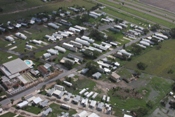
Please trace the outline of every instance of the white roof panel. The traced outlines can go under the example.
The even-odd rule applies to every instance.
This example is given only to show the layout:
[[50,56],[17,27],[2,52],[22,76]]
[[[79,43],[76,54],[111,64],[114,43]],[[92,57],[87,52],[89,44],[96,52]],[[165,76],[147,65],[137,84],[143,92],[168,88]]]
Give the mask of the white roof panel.
[[11,61],[3,64],[4,67],[12,74],[19,72],[20,72],[29,68],[25,63],[25,62],[18,58],[16,59]]

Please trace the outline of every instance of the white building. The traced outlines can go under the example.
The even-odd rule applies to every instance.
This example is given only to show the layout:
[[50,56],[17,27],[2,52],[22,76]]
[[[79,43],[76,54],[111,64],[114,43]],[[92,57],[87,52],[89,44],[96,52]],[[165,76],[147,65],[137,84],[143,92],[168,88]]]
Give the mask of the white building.
[[18,104],[17,105],[18,108],[22,108],[27,106],[28,104],[28,102],[26,101],[24,101]]
[[87,41],[83,40],[79,38],[76,38],[75,41],[80,43],[86,46],[89,46],[91,44]]
[[19,37],[18,38],[26,40],[27,39],[27,35],[26,37],[23,33],[18,32],[14,34],[16,35],[15,36]]
[[47,24],[50,28],[51,27],[55,29],[59,29],[59,26],[53,23],[49,23]]
[[52,55],[49,53],[44,53],[43,56],[46,60],[48,58]]
[[58,50],[60,52],[65,53],[66,51],[66,49],[59,46],[55,46],[54,48]]
[[67,43],[63,43],[63,45],[62,46],[67,49],[72,51],[77,52],[77,48],[75,47],[71,44]]
[[59,55],[58,50],[52,49],[48,49],[47,52],[54,55],[58,55],[58,53]]
[[8,41],[14,41],[14,38],[11,36],[7,36],[4,38]]

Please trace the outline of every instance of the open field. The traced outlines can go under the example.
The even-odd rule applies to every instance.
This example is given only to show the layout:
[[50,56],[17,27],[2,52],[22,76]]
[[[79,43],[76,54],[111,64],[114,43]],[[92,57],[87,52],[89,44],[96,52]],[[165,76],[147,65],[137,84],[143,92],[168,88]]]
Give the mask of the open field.
[[128,14],[125,14],[111,8],[108,7],[102,10],[103,11],[107,13],[107,14],[111,14],[111,15],[116,17],[130,22],[138,25],[138,24],[142,23],[148,25],[149,23],[140,19],[133,17]]
[[57,104],[54,103],[50,105],[50,108],[52,108],[53,112],[48,115],[48,117],[55,117],[61,114],[61,112],[68,112],[70,116],[71,115],[72,115],[76,113],[76,110],[72,109],[68,110],[65,110],[61,108],[59,108],[61,107]]
[[[143,0],[137,1],[138,0],[134,1],[135,0],[131,1],[130,2],[130,3],[134,3],[136,7],[137,7],[144,10],[144,9],[148,9],[152,11],[152,13],[159,14],[162,16],[165,14],[169,15],[169,17],[173,17],[171,16],[175,17],[175,14],[172,12],[170,12],[165,9],[159,8],[154,6],[150,4],[151,5],[146,4],[143,2],[141,1]],[[114,0],[117,1],[121,1],[119,0]]]
[[[161,48],[159,50],[154,47],[152,49],[146,50],[146,52],[139,56],[133,57],[131,61],[127,62],[124,66],[127,68],[137,70],[137,66],[136,66],[138,62],[142,62],[146,64],[147,66],[147,68],[143,71],[141,72],[145,72],[149,74],[156,75],[161,77],[170,78],[174,78],[175,76],[174,70],[175,68],[175,59],[174,54],[175,46],[175,40],[168,40],[161,43],[160,44]],[[173,73],[168,73],[169,70],[172,70]]]
[[42,110],[42,109],[36,106],[28,106],[24,108],[24,110],[35,114],[39,114]]
[[175,27],[175,24],[164,20],[148,14],[144,13],[141,12],[127,7],[125,6],[120,5],[116,4],[113,3],[108,1],[102,0],[97,0],[107,5],[111,5],[110,6],[126,12],[129,13],[133,14],[134,15],[138,16],[147,20],[150,20],[151,21],[167,27],[172,27],[170,28]]
[[152,5],[162,8],[175,13],[175,7],[174,9],[175,4],[175,0],[139,0],[142,2]]
[[[145,83],[139,87],[136,88],[137,91],[142,95],[142,99],[138,98],[134,98],[129,96],[126,97],[128,98],[124,99],[121,96],[125,95],[127,91],[123,93],[121,93],[121,90],[123,89],[117,89],[118,95],[120,96],[116,96],[116,94],[114,90],[112,88],[108,93],[108,94],[111,98],[111,99],[110,103],[114,105],[114,109],[113,110],[117,112],[118,111],[122,109],[129,110],[135,109],[140,107],[145,108],[149,108],[146,105],[146,103],[150,100],[151,100],[154,106],[152,107],[155,108],[158,106],[160,106],[160,100],[171,90],[171,86],[172,82],[171,80],[167,80],[163,78],[157,77],[151,77],[153,78],[145,77],[148,75],[146,75],[144,76],[130,84],[131,86],[134,85],[134,86],[140,84],[144,80]],[[127,94],[130,95],[129,93],[132,93],[132,90],[130,90]],[[116,113],[117,116],[118,115],[120,113]],[[151,111],[149,111],[150,114],[152,110],[151,108]],[[145,92],[147,93],[142,93]]]
[[[0,51],[0,64],[4,63],[17,58],[17,56],[4,52]],[[7,58],[10,56],[12,56],[12,58],[10,59]]]
[[[40,1],[32,0],[27,0],[26,2],[22,3],[19,4],[26,4],[21,8],[22,10],[18,12],[15,11],[18,9],[12,9],[10,10],[14,12],[12,13],[8,13],[8,11],[5,12],[4,10],[3,14],[0,14],[1,23],[2,22],[6,22],[10,20],[15,20],[21,18],[27,18],[25,19],[29,18],[35,14],[41,12],[50,12],[54,10],[56,10],[60,7],[66,7],[74,5],[78,5],[83,6],[88,9],[95,5],[95,4],[88,2],[87,2],[83,0],[73,0],[69,1],[55,2],[42,5],[44,3],[40,3]],[[36,8],[30,9],[30,13],[26,8],[32,7],[32,6],[36,7],[39,6],[40,4],[40,7]],[[16,2],[14,2],[9,5],[15,6]],[[11,7],[12,6],[6,6],[7,9]],[[6,2],[4,2],[4,4],[9,4]],[[7,14],[5,13],[7,12]]]
[[[0,116],[1,117],[14,117],[16,114],[9,112],[7,113]],[[19,115],[18,117],[23,117]]]
[[89,88],[89,90],[93,90],[96,84],[95,82],[90,79],[86,78],[82,78],[84,79],[80,79],[74,82],[73,81],[73,86],[77,87],[76,88],[76,91],[74,88],[70,87],[66,87],[66,89],[67,91],[72,93],[75,94],[79,94],[79,91],[83,89],[84,88]]

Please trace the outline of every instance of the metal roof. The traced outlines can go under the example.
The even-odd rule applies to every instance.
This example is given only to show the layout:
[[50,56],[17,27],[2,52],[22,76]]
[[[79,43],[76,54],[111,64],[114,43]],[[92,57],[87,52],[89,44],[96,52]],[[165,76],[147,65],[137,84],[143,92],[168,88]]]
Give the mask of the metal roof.
[[19,72],[20,72],[29,68],[25,63],[25,62],[18,58],[16,59],[11,61],[3,64],[4,67],[12,74]]

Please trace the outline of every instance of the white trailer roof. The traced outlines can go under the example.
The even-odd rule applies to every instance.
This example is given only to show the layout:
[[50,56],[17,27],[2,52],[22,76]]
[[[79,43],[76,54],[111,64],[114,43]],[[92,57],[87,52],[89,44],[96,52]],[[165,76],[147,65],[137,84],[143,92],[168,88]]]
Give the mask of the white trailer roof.
[[96,114],[97,113],[92,113],[87,117],[101,117]]

